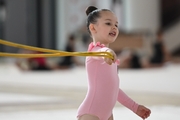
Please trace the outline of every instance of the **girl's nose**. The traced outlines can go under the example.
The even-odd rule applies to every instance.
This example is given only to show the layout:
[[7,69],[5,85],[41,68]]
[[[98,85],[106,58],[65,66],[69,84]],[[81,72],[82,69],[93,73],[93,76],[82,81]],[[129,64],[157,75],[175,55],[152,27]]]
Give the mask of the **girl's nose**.
[[116,30],[119,29],[115,26],[114,25],[112,29],[114,30]]
[[113,29],[117,29],[117,27],[115,26],[113,26]]

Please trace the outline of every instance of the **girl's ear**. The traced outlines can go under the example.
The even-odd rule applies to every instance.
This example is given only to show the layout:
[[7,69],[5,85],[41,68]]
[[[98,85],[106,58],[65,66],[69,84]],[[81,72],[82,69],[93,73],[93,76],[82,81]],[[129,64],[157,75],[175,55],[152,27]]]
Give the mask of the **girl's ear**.
[[91,23],[89,26],[89,31],[90,29],[91,33],[96,33],[96,30],[94,24]]

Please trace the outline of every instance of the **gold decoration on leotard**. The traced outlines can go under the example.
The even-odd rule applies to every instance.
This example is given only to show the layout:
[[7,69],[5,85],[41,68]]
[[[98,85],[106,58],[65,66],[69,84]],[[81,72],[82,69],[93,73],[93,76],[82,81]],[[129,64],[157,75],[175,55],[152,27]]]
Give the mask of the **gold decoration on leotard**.
[[5,57],[9,57],[24,58],[28,58],[45,57],[53,57],[70,56],[89,56],[106,57],[112,59],[113,59],[113,55],[111,53],[107,52],[69,52],[56,50],[43,48],[36,47],[20,44],[15,43],[0,39],[0,44],[7,45],[5,46],[10,46],[23,49],[31,50],[33,51],[44,52],[44,54],[24,54],[14,53],[10,53],[0,52],[0,56]]

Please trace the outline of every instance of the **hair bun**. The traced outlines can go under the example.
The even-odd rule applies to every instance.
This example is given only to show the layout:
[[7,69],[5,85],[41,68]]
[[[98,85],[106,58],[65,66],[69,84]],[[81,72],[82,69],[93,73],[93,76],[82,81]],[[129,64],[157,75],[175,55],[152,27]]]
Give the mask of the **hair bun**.
[[86,10],[86,14],[87,16],[92,12],[95,10],[99,9],[93,6],[89,6]]

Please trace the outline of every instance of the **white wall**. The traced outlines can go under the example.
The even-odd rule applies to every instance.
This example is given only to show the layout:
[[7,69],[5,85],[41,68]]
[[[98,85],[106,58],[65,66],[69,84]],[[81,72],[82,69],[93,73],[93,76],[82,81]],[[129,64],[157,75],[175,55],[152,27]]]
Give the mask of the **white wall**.
[[124,26],[127,31],[142,30],[146,30],[155,31],[159,26],[159,0],[124,0],[124,7],[125,11],[124,15],[125,19],[125,26]]
[[165,42],[168,50],[171,51],[172,51],[177,48],[180,47],[180,20],[179,23],[178,23],[170,29],[166,31],[165,30],[164,36]]
[[66,24],[68,24],[64,21],[66,21],[66,11],[65,7],[66,9],[65,2],[67,0],[56,0],[56,18],[57,16],[56,21],[56,26],[57,24],[56,29],[56,31],[57,45],[56,44],[57,49],[61,50],[65,49],[64,48],[66,37],[67,29],[66,25],[67,26]]
[[97,0],[97,4],[96,2],[98,8],[101,9],[110,9],[111,7],[111,0],[103,0],[103,3],[102,0]]
[[86,16],[85,12],[86,8],[90,5],[92,5],[97,1],[93,0],[60,0],[56,0],[57,2],[57,11],[56,9],[57,17],[57,24],[57,37],[56,35],[57,41],[57,48],[63,50],[64,50],[65,43],[66,45],[68,35],[72,33],[73,32],[77,31],[77,29],[81,29],[79,28],[83,26],[81,25],[85,25],[86,20]]

